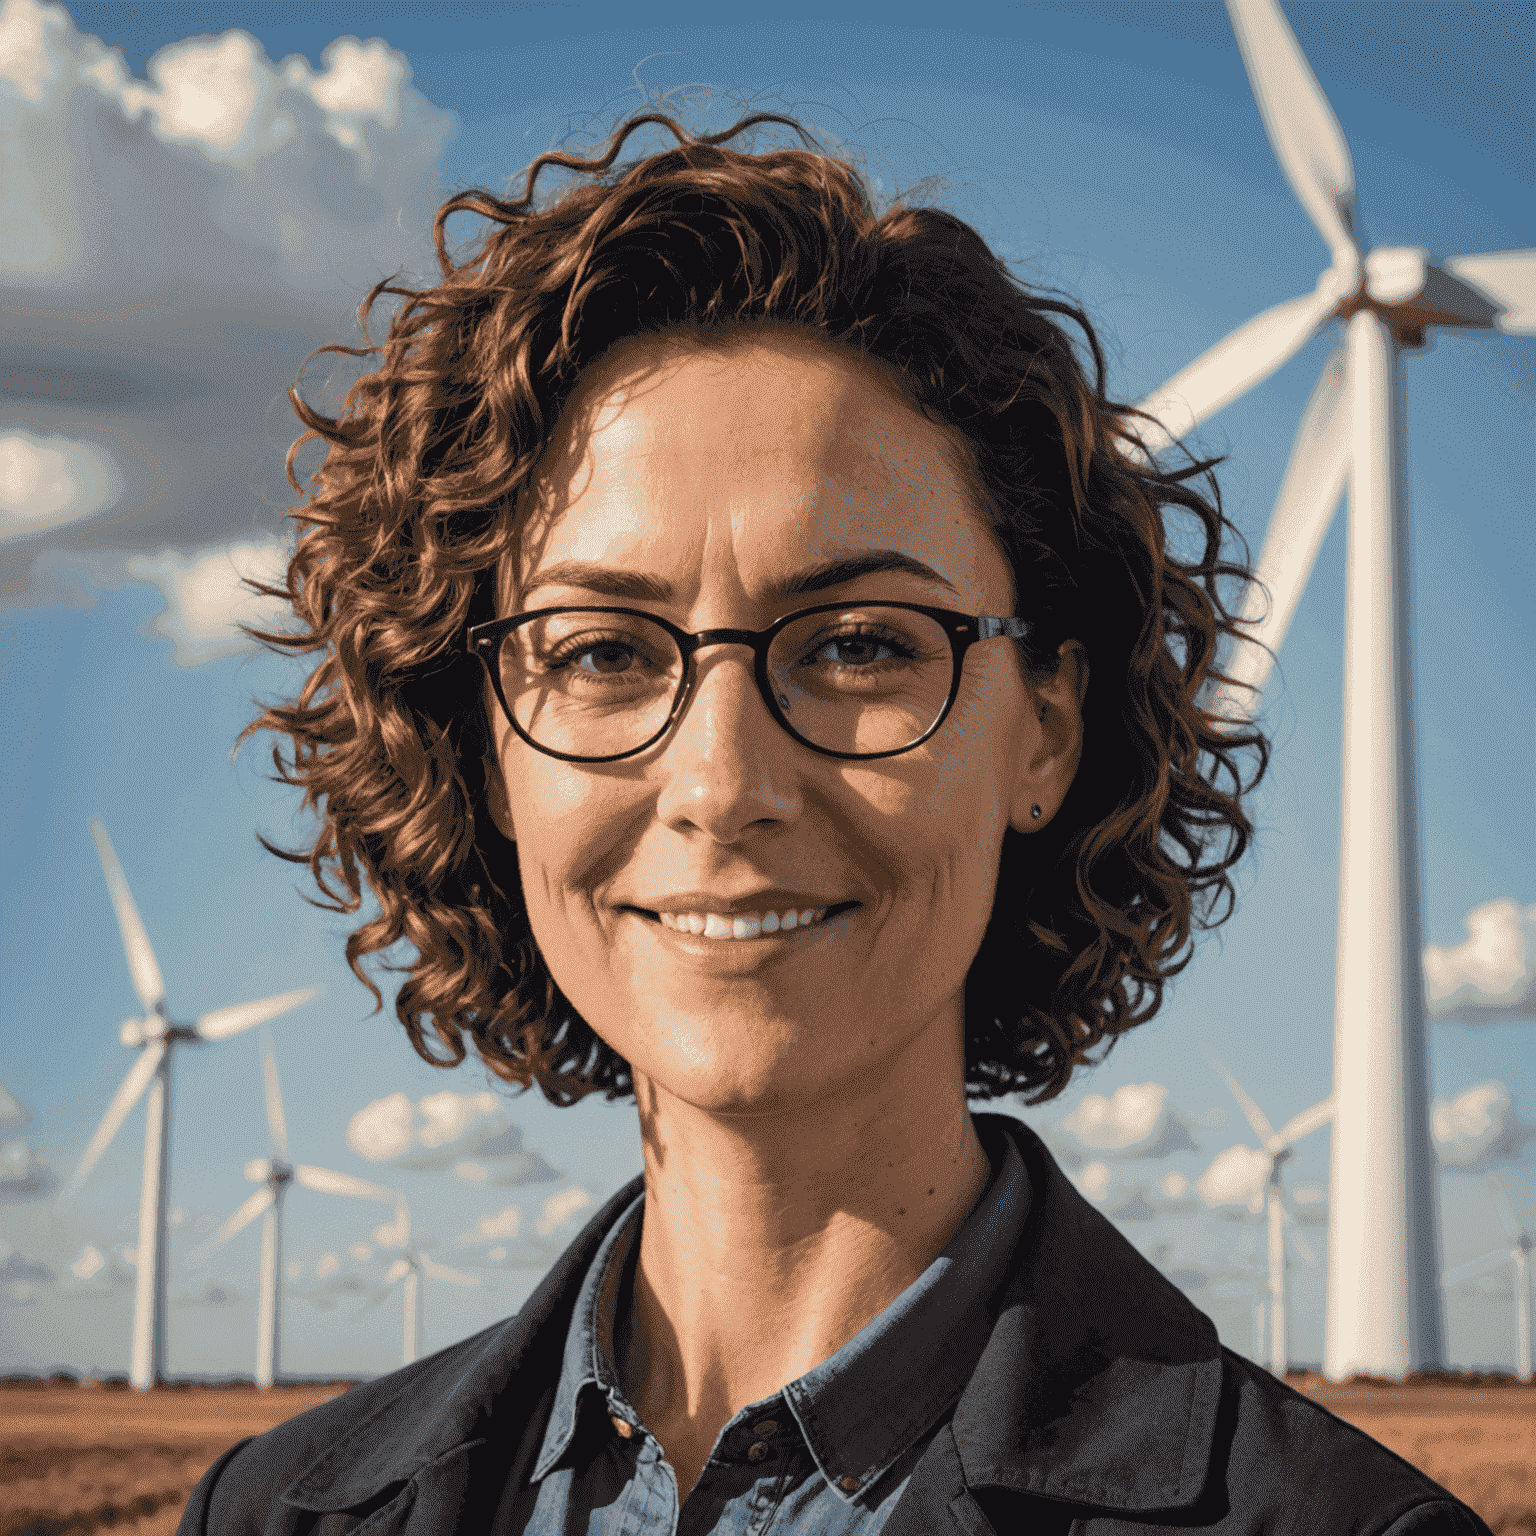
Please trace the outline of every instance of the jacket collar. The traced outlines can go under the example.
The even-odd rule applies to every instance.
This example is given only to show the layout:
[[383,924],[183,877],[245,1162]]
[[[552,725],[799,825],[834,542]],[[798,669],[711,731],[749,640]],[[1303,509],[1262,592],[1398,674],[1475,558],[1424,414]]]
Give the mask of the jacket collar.
[[989,1341],[951,1422],[953,1439],[966,1485],[994,1487],[1124,1513],[1179,1509],[1196,1502],[1207,1482],[1223,1376],[1220,1344],[1213,1324],[1074,1189],[1035,1132],[1012,1118],[987,1115],[977,1119],[1011,1135],[1026,1164],[1033,1192],[1031,1216],[1013,1260]]
[[[982,1356],[953,1416],[892,1514],[888,1536],[907,1528],[902,1506],[917,1507],[929,1493],[923,1479],[958,1471],[960,1488],[993,1488],[1123,1513],[1171,1510],[1195,1504],[1208,1478],[1222,1378],[1220,1346],[1213,1325],[1075,1190],[1035,1133],[1009,1116],[978,1115],[979,1133],[1012,1137],[1030,1177],[1031,1206]],[[508,1458],[526,1475],[544,1432],[569,1324],[581,1283],[606,1233],[644,1186],[637,1177],[608,1200],[563,1254],[516,1316],[441,1353],[355,1391],[364,1417],[284,1491],[283,1502],[320,1513],[352,1508],[438,1464],[455,1459],[453,1453],[488,1438],[522,1453]]]
[[[355,1427],[312,1463],[282,1495],[283,1502],[314,1512],[341,1511],[370,1501],[389,1485],[403,1483],[460,1448],[492,1436],[503,1447],[537,1447],[559,1372],[560,1353],[583,1277],[606,1233],[644,1186],[638,1176],[609,1198],[558,1259],[516,1315],[452,1347],[354,1391],[364,1414]],[[378,1395],[377,1405],[365,1403],[369,1393]],[[531,1388],[519,1391],[520,1374]]]

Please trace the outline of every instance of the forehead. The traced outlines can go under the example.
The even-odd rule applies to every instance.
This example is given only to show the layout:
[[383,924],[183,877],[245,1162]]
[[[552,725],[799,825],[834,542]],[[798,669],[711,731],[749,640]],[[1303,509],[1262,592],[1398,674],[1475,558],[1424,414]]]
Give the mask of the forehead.
[[521,506],[520,572],[505,572],[504,595],[509,600],[559,566],[596,565],[655,573],[684,604],[723,580],[747,597],[766,596],[808,563],[870,549],[896,549],[940,571],[955,591],[1012,582],[982,509],[983,494],[958,431],[925,418],[887,367],[809,334],[752,331],[704,341],[673,335],[625,342],[589,370],[563,412]]

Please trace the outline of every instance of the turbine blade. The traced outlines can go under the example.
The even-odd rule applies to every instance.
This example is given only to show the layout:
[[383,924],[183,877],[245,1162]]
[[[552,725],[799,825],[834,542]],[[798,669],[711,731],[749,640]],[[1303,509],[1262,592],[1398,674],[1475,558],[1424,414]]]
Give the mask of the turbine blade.
[[272,1155],[277,1159],[286,1159],[287,1151],[286,1123],[275,1059],[269,1037],[263,1039],[262,1048],[265,1101]]
[[1141,401],[1137,407],[1152,417],[1157,424],[1139,423],[1146,449],[1154,454],[1171,445],[1245,392],[1262,382],[1296,354],[1336,309],[1339,295],[1330,273],[1325,273],[1316,291],[1285,302],[1264,311],[1243,324]]
[[1245,721],[1258,714],[1259,696],[1295,611],[1344,490],[1352,452],[1345,349],[1341,346],[1329,359],[1304,412],[1256,569],[1256,583],[1249,588],[1242,614],[1246,639],[1225,669],[1230,680],[1214,692],[1209,707],[1218,716]]
[[1277,0],[1227,0],[1229,15],[1268,137],[1289,183],[1340,266],[1359,261],[1353,228],[1354,178],[1351,155],[1339,123]]
[[148,1086],[168,1048],[163,1039],[145,1048],[119,1087],[69,1179],[58,1197],[57,1204],[62,1207],[72,1201],[92,1169]]
[[380,1186],[350,1175],[310,1165],[298,1165],[294,1170],[295,1181],[304,1187],[317,1191],[389,1203],[393,1197],[390,1191]]
[[360,1316],[373,1310],[391,1295],[390,1284],[382,1286],[372,1294],[370,1298],[358,1309],[354,1316]]
[[1510,1249],[1499,1249],[1464,1263],[1442,1274],[1442,1281],[1447,1284],[1453,1284],[1460,1280],[1470,1278],[1495,1266],[1496,1263],[1510,1260]]
[[274,1203],[275,1197],[270,1187],[254,1191],[222,1225],[203,1247],[201,1253],[206,1253],[230,1239],[264,1212]]
[[384,1281],[386,1285],[392,1285],[409,1273],[411,1268],[410,1262],[403,1257],[395,1261],[384,1274]]
[[1282,1147],[1291,1145],[1333,1120],[1335,1107],[1334,1098],[1330,1096],[1312,1107],[1299,1113],[1286,1123],[1277,1134],[1277,1140]]
[[1440,264],[1459,280],[1476,289],[1501,311],[1493,320],[1494,327],[1502,332],[1525,335],[1536,334],[1536,249],[1454,257]]
[[468,1287],[477,1287],[480,1283],[479,1278],[453,1269],[443,1265],[425,1255],[421,1255],[419,1260],[426,1273],[437,1279]]
[[1250,1126],[1254,1131],[1264,1149],[1271,1152],[1278,1150],[1277,1139],[1267,1119],[1257,1105],[1237,1083],[1223,1065],[1213,1060],[1213,1064],[1237,1102]]
[[99,818],[91,820],[90,831],[95,841],[119,927],[135,990],[147,1012],[158,1012],[165,1000],[165,988],[163,978],[125,877],[103,823]]
[[214,1010],[197,1019],[196,1026],[200,1035],[209,1040],[225,1039],[273,1018],[309,1000],[316,995],[317,989],[305,988],[290,991],[264,999]]
[[1486,1177],[1485,1184],[1498,1212],[1500,1221],[1507,1237],[1512,1243],[1518,1242],[1522,1234],[1522,1229],[1501,1183],[1493,1173],[1489,1172]]

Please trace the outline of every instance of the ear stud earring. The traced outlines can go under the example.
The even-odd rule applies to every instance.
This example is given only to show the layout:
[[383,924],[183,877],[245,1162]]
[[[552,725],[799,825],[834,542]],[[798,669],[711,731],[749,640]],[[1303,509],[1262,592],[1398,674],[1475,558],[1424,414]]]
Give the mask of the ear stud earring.
[[1031,814],[1032,819],[1038,819],[1042,813],[1040,805],[1036,804],[1032,805]]

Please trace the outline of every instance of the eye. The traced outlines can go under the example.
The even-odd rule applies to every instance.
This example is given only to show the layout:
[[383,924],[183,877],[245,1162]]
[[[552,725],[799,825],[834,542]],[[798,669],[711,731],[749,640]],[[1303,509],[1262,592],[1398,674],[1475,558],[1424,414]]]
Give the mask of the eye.
[[828,664],[839,667],[860,668],[887,662],[909,660],[915,655],[914,650],[895,635],[870,628],[824,638],[805,656],[805,664]]
[[635,652],[628,645],[615,641],[605,641],[584,646],[562,659],[564,664],[574,664],[578,669],[595,673],[616,673],[626,671],[635,660]]

